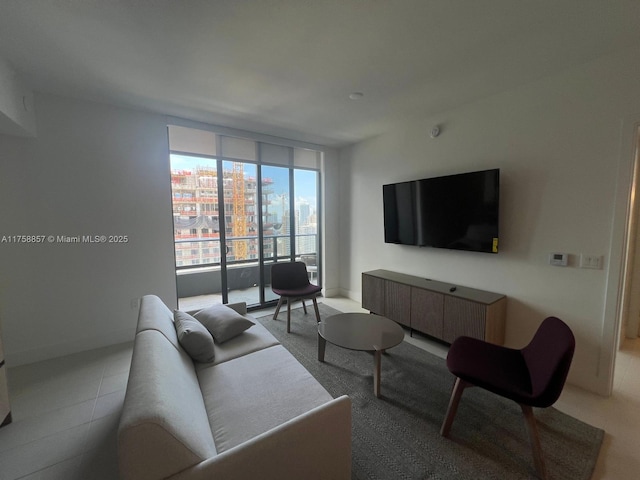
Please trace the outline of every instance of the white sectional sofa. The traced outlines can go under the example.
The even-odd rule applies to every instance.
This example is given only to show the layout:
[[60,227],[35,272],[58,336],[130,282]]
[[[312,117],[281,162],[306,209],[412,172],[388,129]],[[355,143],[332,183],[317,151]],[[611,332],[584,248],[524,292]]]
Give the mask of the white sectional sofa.
[[[243,333],[221,344],[215,344],[215,358],[209,363],[195,363],[182,347],[174,328],[173,313],[156,296],[144,296],[141,304],[126,395],[118,432],[118,451],[121,476],[124,480],[187,479],[274,479],[349,479],[351,475],[351,402],[347,395],[334,399],[286,349],[258,322]],[[249,320],[244,303],[231,307]]]

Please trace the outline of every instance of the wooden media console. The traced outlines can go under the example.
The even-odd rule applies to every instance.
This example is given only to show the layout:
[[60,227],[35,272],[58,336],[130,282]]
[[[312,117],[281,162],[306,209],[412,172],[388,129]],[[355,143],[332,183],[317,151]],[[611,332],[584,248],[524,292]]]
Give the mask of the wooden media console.
[[373,313],[384,316],[412,329],[450,344],[459,336],[465,335],[500,345],[504,343],[506,304],[507,297],[503,295],[385,270],[375,270],[362,273],[362,307]]

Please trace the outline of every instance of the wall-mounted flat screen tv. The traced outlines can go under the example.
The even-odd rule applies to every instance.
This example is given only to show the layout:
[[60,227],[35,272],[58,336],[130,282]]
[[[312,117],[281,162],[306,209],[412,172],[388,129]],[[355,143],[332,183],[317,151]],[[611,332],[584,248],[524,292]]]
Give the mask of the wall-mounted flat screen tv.
[[493,253],[498,253],[499,223],[499,169],[493,169],[383,185],[384,223],[384,235],[386,243],[390,243]]

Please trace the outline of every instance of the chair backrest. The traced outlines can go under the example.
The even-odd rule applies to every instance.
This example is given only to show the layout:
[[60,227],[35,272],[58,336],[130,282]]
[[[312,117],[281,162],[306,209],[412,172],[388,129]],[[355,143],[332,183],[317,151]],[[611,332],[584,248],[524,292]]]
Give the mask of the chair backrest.
[[532,388],[532,395],[536,401],[531,406],[542,407],[547,407],[555,403],[562,391],[572,360],[575,348],[575,338],[570,328],[561,320],[555,317],[548,317],[543,321],[530,343],[522,350],[522,354],[528,367]]
[[310,284],[305,263],[297,261],[295,262],[290,262],[276,263],[271,266],[271,284],[272,288],[286,290],[290,290],[304,287]]

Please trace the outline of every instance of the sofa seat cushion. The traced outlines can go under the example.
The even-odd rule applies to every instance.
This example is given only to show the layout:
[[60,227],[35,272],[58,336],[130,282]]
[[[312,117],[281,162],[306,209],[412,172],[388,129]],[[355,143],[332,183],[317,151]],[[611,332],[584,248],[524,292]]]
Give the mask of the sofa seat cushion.
[[[213,365],[217,365],[242,356],[279,344],[276,338],[261,324],[250,316],[246,317],[251,319],[255,325],[241,334],[221,344],[214,342],[214,356]],[[210,364],[196,364],[196,369],[207,368]]]
[[331,396],[295,358],[280,344],[207,368],[200,368],[197,372],[217,452],[221,453],[246,441],[331,400]]

